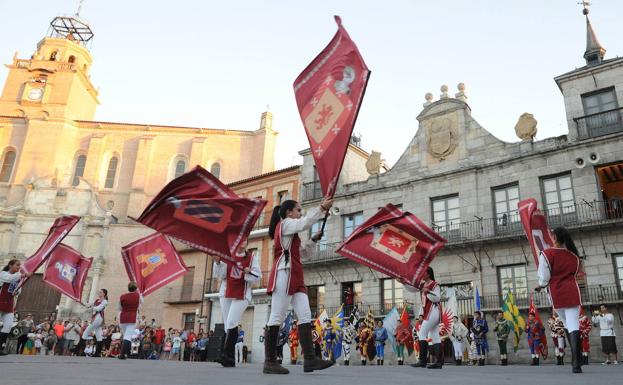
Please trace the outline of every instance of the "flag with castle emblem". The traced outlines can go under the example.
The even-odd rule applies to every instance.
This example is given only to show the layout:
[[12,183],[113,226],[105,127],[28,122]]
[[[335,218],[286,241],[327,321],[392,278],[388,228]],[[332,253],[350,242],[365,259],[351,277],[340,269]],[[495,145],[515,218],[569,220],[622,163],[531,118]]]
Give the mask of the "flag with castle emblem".
[[93,259],[85,257],[77,251],[69,246],[61,243],[53,250],[50,256],[43,275],[43,281],[47,284],[76,301],[80,303],[86,278]]
[[535,199],[530,198],[519,202],[518,203],[518,209],[522,225],[533,253],[536,265],[538,266],[540,252],[554,245],[545,215],[537,208],[537,203]]
[[240,246],[244,244],[267,202],[261,199],[241,198],[211,174],[200,166],[196,166],[193,170],[175,179],[165,186],[146,208],[137,221],[190,246],[212,255],[218,255],[225,263],[236,264],[236,252]]
[[[47,260],[55,249],[63,240],[80,220],[80,216],[67,215],[56,219],[50,229],[48,235],[36,252],[22,263],[21,270],[24,273],[35,273]],[[22,287],[28,278],[29,277],[24,276],[17,288]]]
[[127,274],[130,280],[136,282],[138,290],[144,297],[187,273],[188,269],[172,244],[165,235],[159,233],[155,233],[151,235],[138,240],[122,247],[122,256]]
[[390,276],[412,286],[418,287],[423,274],[426,270],[437,253],[447,241],[437,234],[414,215],[408,212],[403,212],[390,203],[354,231],[337,249],[338,254]]
[[343,26],[339,17],[334,16],[339,29],[329,44],[301,73],[294,82],[294,92],[298,108],[310,145],[324,196],[333,196],[362,100],[364,95],[370,72],[356,46]]

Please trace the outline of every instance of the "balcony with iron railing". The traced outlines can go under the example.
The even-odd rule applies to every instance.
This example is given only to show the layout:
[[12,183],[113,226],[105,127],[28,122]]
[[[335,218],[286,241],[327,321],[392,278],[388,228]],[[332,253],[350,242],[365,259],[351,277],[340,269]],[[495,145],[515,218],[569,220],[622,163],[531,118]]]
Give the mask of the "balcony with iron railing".
[[[442,226],[432,225],[431,227],[448,241],[447,246],[457,246],[477,242],[503,240],[525,236],[517,213],[494,218],[483,218],[475,220]],[[585,201],[553,210],[544,210],[550,228],[564,226],[570,229],[585,228],[593,226],[623,224],[623,200],[614,199],[606,201],[595,201],[589,202]],[[318,244],[314,250],[303,257],[303,264],[325,263],[345,259],[334,252],[341,242]]]
[[322,198],[323,196],[322,190],[321,188],[320,181],[316,180],[316,181],[305,183],[302,184],[302,200],[303,202]]
[[270,210],[266,210],[261,213],[258,219],[253,228],[253,231],[264,229],[269,227],[271,217],[272,213],[272,209]]
[[601,136],[619,132],[623,132],[623,107],[587,115],[573,119],[576,124],[578,132],[578,136],[582,139]]
[[169,304],[180,304],[187,303],[200,302],[203,297],[202,293],[203,289],[203,285],[183,285],[181,286],[166,287],[165,290],[166,290],[163,302]]

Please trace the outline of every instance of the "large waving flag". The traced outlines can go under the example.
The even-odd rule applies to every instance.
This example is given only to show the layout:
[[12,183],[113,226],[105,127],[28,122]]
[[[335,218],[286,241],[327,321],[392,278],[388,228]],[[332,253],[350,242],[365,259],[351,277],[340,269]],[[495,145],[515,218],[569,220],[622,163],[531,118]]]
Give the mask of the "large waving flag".
[[509,289],[505,296],[503,305],[502,306],[502,310],[504,314],[504,318],[512,323],[515,337],[514,342],[514,349],[515,353],[518,349],[519,341],[521,335],[525,329],[526,325],[524,318],[520,315],[518,307],[517,307],[512,293]]
[[418,287],[424,273],[437,253],[447,241],[437,234],[413,214],[399,210],[395,205],[388,204],[354,231],[336,250],[338,254],[390,276],[412,286]]
[[[79,216],[68,215],[56,219],[50,229],[47,237],[36,252],[21,264],[21,271],[24,273],[35,273],[46,261],[54,250],[70,232],[80,219]],[[24,284],[28,278],[24,274],[19,284],[18,288]]]
[[535,199],[530,198],[519,202],[518,203],[518,209],[522,225],[523,228],[531,248],[536,265],[538,266],[539,256],[542,251],[553,246],[554,245],[545,215],[537,208],[537,203]]
[[158,233],[153,234],[133,242],[123,247],[121,252],[127,274],[130,280],[137,283],[138,291],[145,297],[160,288],[175,280],[189,271],[183,261],[169,240],[165,235]]
[[387,331],[389,341],[391,345],[394,352],[397,352],[396,345],[396,339],[395,337],[396,331],[401,321],[400,319],[400,315],[395,305],[388,314],[384,317],[383,321],[383,325]]
[[244,244],[267,202],[261,199],[241,198],[211,174],[200,166],[196,166],[193,170],[173,180],[165,186],[146,208],[137,221],[159,232],[179,240],[194,248],[212,255],[218,255],[226,263],[237,265],[236,253],[239,247]]
[[326,309],[323,309],[314,322],[314,328],[318,334],[321,339],[322,340],[324,336],[324,329],[325,321],[329,319]]
[[[542,332],[540,340],[541,340],[541,345],[540,347],[541,351],[540,353],[544,360],[547,359],[548,354],[548,350],[546,333]],[[529,314],[530,313],[534,313],[535,315],[535,319],[539,321],[542,325],[544,325],[542,321],[541,320],[539,312],[536,306],[533,301],[533,296],[531,293],[530,298]]]
[[287,342],[290,332],[292,325],[294,322],[293,312],[291,310],[287,315],[282,324],[279,331],[278,346],[284,346]]
[[329,44],[301,73],[296,79],[293,86],[298,109],[311,147],[323,194],[330,197],[334,195],[338,180],[361,103],[363,98],[370,72],[356,46],[343,26],[339,17],[334,16],[339,28]]
[[440,335],[451,335],[452,329],[454,322],[454,317],[460,317],[458,310],[458,302],[456,296],[456,292],[454,288],[448,288],[447,291],[448,299],[446,305],[442,309],[440,329]]
[[336,359],[340,357],[342,352],[343,332],[342,332],[344,324],[344,318],[343,303],[331,319],[331,324],[332,322],[333,329],[336,334],[336,339],[333,346],[333,358]]
[[73,248],[63,244],[59,244],[54,249],[50,256],[43,275],[43,281],[47,284],[76,301],[82,304],[81,300],[85,281],[90,267],[92,263],[92,258],[86,258]]

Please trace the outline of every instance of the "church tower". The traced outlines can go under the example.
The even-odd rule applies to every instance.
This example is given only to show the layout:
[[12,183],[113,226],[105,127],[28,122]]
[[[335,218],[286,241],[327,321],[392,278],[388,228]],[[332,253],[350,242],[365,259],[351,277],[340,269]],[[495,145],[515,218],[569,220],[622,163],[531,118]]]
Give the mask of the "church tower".
[[7,65],[9,71],[0,100],[0,116],[13,116],[44,120],[92,120],[98,103],[97,92],[90,79],[89,72],[93,60],[88,49],[94,35],[88,24],[76,17],[56,17],[50,24],[47,35],[38,44],[36,50],[29,59],[21,59],[16,52],[12,64]]

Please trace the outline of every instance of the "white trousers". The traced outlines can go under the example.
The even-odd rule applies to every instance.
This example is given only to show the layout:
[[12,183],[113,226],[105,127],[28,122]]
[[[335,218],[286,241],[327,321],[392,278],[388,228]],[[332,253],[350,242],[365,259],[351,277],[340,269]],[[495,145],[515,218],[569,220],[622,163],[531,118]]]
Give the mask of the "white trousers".
[[553,337],[553,339],[555,346],[555,355],[558,356],[562,356],[564,355],[565,343],[565,337],[561,337],[557,336],[558,337]]
[[237,342],[235,345],[235,355],[236,363],[240,364],[243,360],[243,349],[244,343],[242,342]]
[[573,307],[567,308],[554,309],[559,316],[569,333],[579,330],[579,319],[580,307]]
[[311,323],[311,310],[310,310],[308,297],[306,293],[297,292],[293,295],[287,295],[288,277],[289,273],[288,269],[283,269],[278,271],[275,285],[275,289],[272,294],[271,303],[271,311],[268,323],[268,326],[282,325],[289,305],[291,304],[298,319],[298,324]]
[[224,325],[226,331],[233,328],[237,327],[240,323],[242,316],[244,312],[248,306],[248,302],[246,299],[242,300],[219,297],[219,300],[221,307]]
[[342,347],[344,359],[345,360],[349,361],[350,360],[351,352],[351,348],[350,343],[347,343],[343,342],[342,345]]
[[136,331],[136,323],[122,323],[119,325],[122,331],[123,335],[123,340],[129,341],[131,342],[132,341],[132,337],[134,334],[135,329]]
[[430,312],[428,319],[423,321],[420,329],[418,333],[418,338],[422,341],[431,338],[433,344],[441,343],[439,321],[440,323],[440,318],[439,309],[437,306],[433,306]]
[[85,340],[89,340],[93,339],[92,333],[95,333],[95,337],[98,342],[101,342],[103,339],[101,327],[103,320],[100,314],[97,314],[95,318],[92,322],[83,333],[82,338]]
[[453,340],[452,343],[454,351],[454,355],[455,359],[461,359],[462,361],[464,351],[463,342],[461,341]]
[[10,333],[14,320],[14,313],[10,312],[0,312],[0,318],[2,319],[3,325],[1,331],[3,333]]

